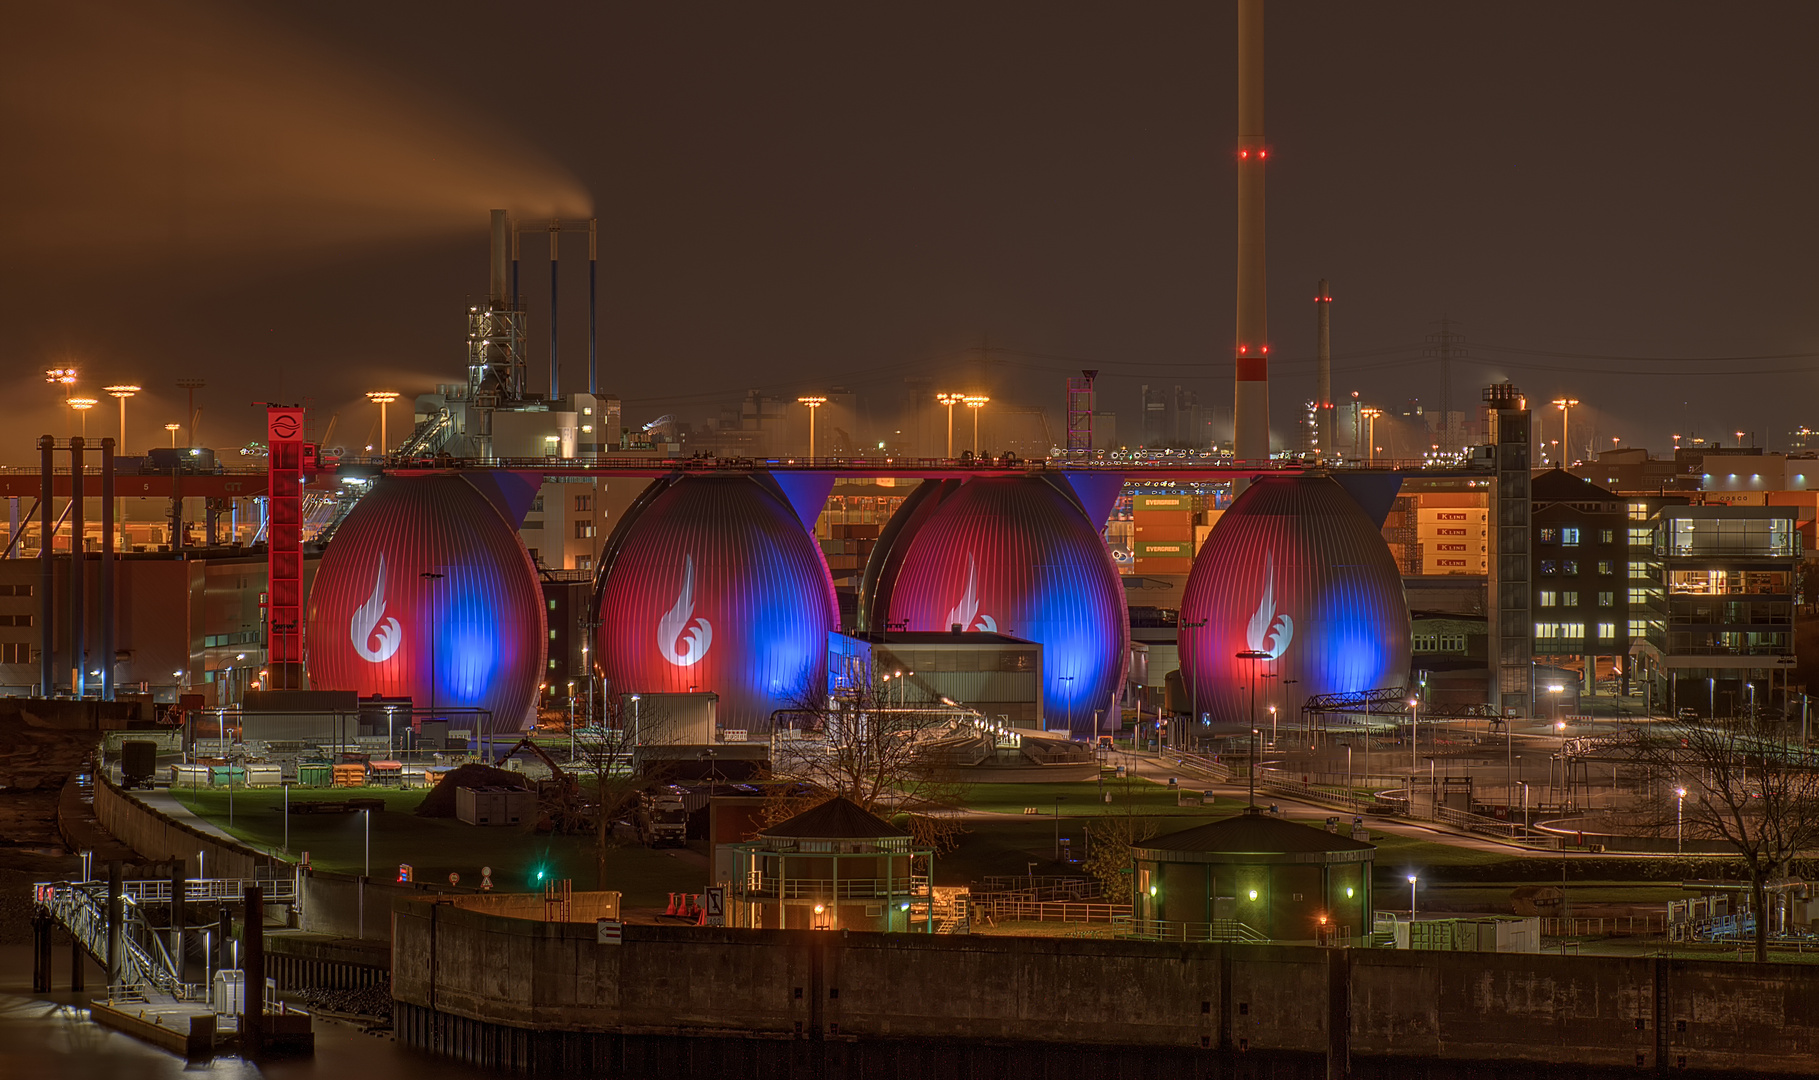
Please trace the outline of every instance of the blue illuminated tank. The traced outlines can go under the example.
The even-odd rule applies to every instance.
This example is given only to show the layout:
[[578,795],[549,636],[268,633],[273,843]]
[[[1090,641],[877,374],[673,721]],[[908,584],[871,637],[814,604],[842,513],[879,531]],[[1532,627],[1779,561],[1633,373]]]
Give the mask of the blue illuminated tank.
[[[531,724],[548,651],[545,607],[538,576],[517,530],[497,502],[457,473],[384,476],[355,505],[326,548],[307,600],[306,668],[312,688],[407,697],[419,708],[488,710],[494,731],[516,731]],[[465,721],[450,715],[453,727]]]
[[[1280,720],[1299,720],[1301,703],[1313,695],[1406,686],[1410,664],[1410,620],[1401,575],[1381,532],[1350,495],[1328,476],[1264,476],[1253,482],[1218,521],[1194,563],[1181,600],[1179,645],[1182,674],[1194,705],[1214,721],[1247,722],[1251,715],[1252,675],[1256,675],[1257,719],[1267,721],[1269,704],[1278,706]],[[1237,657],[1246,650],[1267,654],[1258,660]]]
[[828,637],[839,623],[831,576],[820,548],[804,523],[818,513],[830,480],[814,491],[787,492],[770,478],[739,474],[683,477],[655,485],[623,516],[604,554],[596,590],[596,664],[610,694],[715,692],[722,726],[759,727],[775,710],[789,708],[824,691]]
[[[1100,533],[1100,524],[1085,510],[1095,485],[1082,483],[1085,498],[1064,478],[1031,475],[975,478],[958,485],[924,483],[922,499],[907,500],[899,512],[907,524],[875,548],[866,575],[869,626],[917,631],[989,631],[1041,643],[1046,727],[1091,735],[1097,715],[1101,731],[1114,729],[1114,706],[1128,660],[1129,632],[1122,582]],[[1109,506],[1109,499],[1098,499],[1095,513]],[[1107,490],[1116,495],[1116,478]]]

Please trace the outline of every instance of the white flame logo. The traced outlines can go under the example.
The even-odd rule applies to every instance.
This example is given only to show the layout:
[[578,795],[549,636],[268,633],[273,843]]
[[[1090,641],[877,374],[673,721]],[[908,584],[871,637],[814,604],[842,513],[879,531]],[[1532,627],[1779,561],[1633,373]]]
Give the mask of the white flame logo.
[[1276,614],[1273,592],[1273,556],[1266,552],[1265,582],[1260,602],[1247,627],[1247,639],[1250,650],[1267,653],[1270,659],[1278,658],[1285,652],[1294,637],[1294,621],[1288,614]]
[[712,625],[706,618],[694,618],[694,569],[692,556],[685,556],[685,572],[683,585],[676,603],[659,622],[657,635],[660,652],[665,660],[674,666],[683,667],[693,666],[702,660],[712,643]]
[[963,598],[948,614],[946,626],[951,627],[957,625],[966,631],[979,630],[990,633],[998,632],[995,621],[990,615],[978,615],[979,603],[977,595],[977,570],[974,556],[969,552],[968,558],[969,566],[967,583]]
[[[385,561],[381,555],[374,587],[370,596],[354,613],[349,626],[350,639],[357,653],[363,660],[373,663],[385,662],[395,654],[402,642],[401,626],[395,618],[385,617]],[[376,636],[377,646],[373,647]]]

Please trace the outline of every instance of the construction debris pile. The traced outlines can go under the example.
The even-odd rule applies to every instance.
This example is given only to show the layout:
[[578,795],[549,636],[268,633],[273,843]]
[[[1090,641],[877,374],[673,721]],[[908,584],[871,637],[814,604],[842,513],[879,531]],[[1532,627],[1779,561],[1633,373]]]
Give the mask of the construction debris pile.
[[457,810],[457,789],[464,788],[503,787],[518,788],[530,788],[532,782],[520,773],[471,762],[448,773],[422,800],[414,812],[419,816],[438,818],[455,818]]

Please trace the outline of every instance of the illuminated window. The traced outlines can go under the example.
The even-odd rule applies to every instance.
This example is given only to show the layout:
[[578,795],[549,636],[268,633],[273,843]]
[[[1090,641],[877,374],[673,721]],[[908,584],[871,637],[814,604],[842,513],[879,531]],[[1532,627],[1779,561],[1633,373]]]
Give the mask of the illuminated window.
[[1628,603],[1632,605],[1640,605],[1648,603],[1649,599],[1649,590],[1641,588],[1630,588],[1627,593],[1628,599]]
[[1608,560],[1600,560],[1597,564],[1597,574],[1608,576],[1615,574],[1615,566],[1614,561]]
[[1539,602],[1538,606],[1546,608],[1556,607],[1558,604],[1559,596],[1557,590],[1542,590],[1539,594]]
[[1580,541],[1580,530],[1575,527],[1567,527],[1560,530],[1560,541],[1563,546],[1577,546]]
[[1579,573],[1579,564],[1577,560],[1562,560],[1561,565],[1561,572],[1563,575],[1574,576]]
[[1609,528],[1599,529],[1599,543],[1604,544],[1610,544],[1615,542],[1615,530]]
[[1577,607],[1579,604],[1579,593],[1575,590],[1562,591],[1562,606],[1571,607]]
[[1540,574],[1544,576],[1553,576],[1559,574],[1559,565],[1557,560],[1548,559],[1540,561]]
[[1597,603],[1599,607],[1609,607],[1614,606],[1614,592],[1610,591],[1602,591],[1597,594],[1598,599]]
[[1552,527],[1545,527],[1539,530],[1539,541],[1543,543],[1554,543],[1559,541],[1559,529]]
[[1611,622],[1602,622],[1597,624],[1597,635],[1600,640],[1609,641],[1613,641],[1616,636],[1616,624]]

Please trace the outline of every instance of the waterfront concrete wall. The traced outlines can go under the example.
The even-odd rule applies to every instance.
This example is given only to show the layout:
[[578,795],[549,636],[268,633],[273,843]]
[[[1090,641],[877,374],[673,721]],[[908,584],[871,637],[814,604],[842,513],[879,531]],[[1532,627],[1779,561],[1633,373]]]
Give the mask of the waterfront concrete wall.
[[1336,1061],[1385,1076],[1400,1062],[1444,1063],[1458,1075],[1502,1064],[1631,1072],[1665,1067],[1798,1076],[1819,1072],[1819,971],[1805,966],[1629,958],[1325,949],[1287,946],[1179,945],[1132,941],[626,926],[622,945],[597,944],[594,926],[502,918],[449,905],[401,903],[394,914],[394,995],[401,1007],[400,1038],[446,1052],[463,1053],[446,1036],[460,1030],[463,1045],[512,1047],[507,1057],[477,1060],[542,1072],[596,1066],[625,1056],[626,1039],[666,1038],[857,1041],[935,1040],[954,1045],[1056,1044],[1129,1050],[1171,1061],[1179,1054],[1212,1051],[1280,1062]]
[[289,865],[258,850],[176,820],[132,798],[103,774],[96,774],[94,788],[94,813],[103,829],[149,861],[186,860],[186,872],[191,876],[198,875],[198,852],[204,855],[202,871],[206,876],[221,878],[252,878],[256,867],[270,869]]

